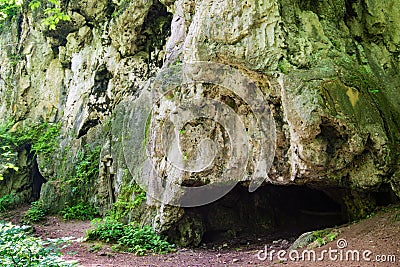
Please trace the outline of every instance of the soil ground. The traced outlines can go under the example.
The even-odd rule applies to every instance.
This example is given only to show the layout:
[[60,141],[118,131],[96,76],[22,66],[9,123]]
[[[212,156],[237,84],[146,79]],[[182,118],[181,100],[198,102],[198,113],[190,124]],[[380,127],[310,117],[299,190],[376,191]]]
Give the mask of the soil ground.
[[[44,239],[50,238],[73,237],[74,241],[66,248],[62,250],[63,258],[69,260],[77,260],[80,266],[117,266],[183,266],[187,267],[202,266],[364,266],[400,266],[400,207],[392,206],[378,210],[375,215],[358,222],[338,227],[340,233],[337,239],[315,250],[315,261],[311,251],[299,250],[290,254],[288,249],[297,236],[285,239],[279,238],[279,233],[275,233],[275,236],[253,237],[237,240],[230,240],[224,243],[217,243],[204,245],[200,248],[192,249],[178,248],[175,253],[164,255],[149,255],[140,257],[129,253],[120,253],[112,251],[109,245],[93,242],[81,242],[87,231],[91,226],[89,221],[64,221],[60,216],[48,216],[44,222],[33,225],[35,229],[35,235]],[[7,220],[17,224],[28,207],[22,207],[1,215]],[[281,258],[277,257],[279,249],[285,251],[280,254]],[[266,248],[268,254],[265,260],[263,260]],[[271,261],[271,251],[275,250]]]

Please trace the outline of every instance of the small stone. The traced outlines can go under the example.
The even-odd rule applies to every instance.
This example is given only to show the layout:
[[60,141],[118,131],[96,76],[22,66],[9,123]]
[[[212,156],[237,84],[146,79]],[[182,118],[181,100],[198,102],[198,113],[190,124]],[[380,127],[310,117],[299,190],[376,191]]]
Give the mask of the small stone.
[[232,264],[233,263],[239,262],[239,259],[236,259],[236,258],[232,260]]

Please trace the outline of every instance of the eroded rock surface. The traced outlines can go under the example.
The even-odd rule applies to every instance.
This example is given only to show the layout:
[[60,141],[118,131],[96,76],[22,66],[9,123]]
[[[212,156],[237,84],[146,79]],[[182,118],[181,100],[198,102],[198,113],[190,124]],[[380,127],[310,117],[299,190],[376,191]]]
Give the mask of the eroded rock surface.
[[[182,186],[192,188],[204,185],[219,185],[231,158],[242,156],[231,146],[246,140],[248,146],[245,164],[240,164],[244,174],[234,181],[249,185],[257,168],[262,147],[254,138],[257,132],[256,115],[248,103],[231,89],[213,84],[200,83],[174,87],[155,102],[151,94],[153,86],[170,86],[176,83],[175,76],[196,75],[196,70],[185,69],[185,63],[203,61],[223,64],[239,71],[258,87],[276,128],[272,168],[264,168],[265,184],[280,184],[307,185],[325,192],[342,205],[343,209],[353,217],[362,216],[376,204],[372,193],[390,189],[400,196],[399,144],[400,80],[400,22],[397,12],[400,8],[399,1],[352,1],[242,0],[156,1],[145,0],[125,1],[70,1],[66,7],[72,22],[63,22],[55,32],[46,30],[35,15],[25,10],[17,21],[11,22],[1,31],[0,46],[1,75],[0,84],[0,116],[2,120],[9,118],[28,124],[32,121],[62,122],[62,137],[51,165],[43,165],[39,153],[38,158],[40,171],[49,182],[44,185],[42,198],[55,211],[61,209],[71,192],[59,190],[58,185],[73,174],[78,152],[97,145],[103,146],[99,163],[100,175],[87,190],[87,199],[99,206],[104,214],[116,200],[133,201],[136,193],[124,190],[138,181],[148,191],[147,204],[128,212],[127,219],[151,223],[160,231],[181,235],[179,242],[186,245],[199,243],[206,229],[203,219],[189,213],[183,208],[167,205],[161,201],[180,200],[186,196],[175,188]],[[181,158],[169,161],[159,146],[168,140],[161,139],[166,120],[175,116],[173,112],[203,98],[215,101],[237,116],[245,132],[243,139],[234,139],[223,125],[212,120],[215,116],[190,121],[173,130],[179,139],[179,148],[171,146]],[[4,182],[10,192],[30,183],[9,182],[17,177],[7,176]],[[192,172],[173,165],[177,160],[198,170]],[[188,164],[197,158],[212,159],[211,165],[206,161]],[[136,131],[126,130],[126,126],[137,127]]]

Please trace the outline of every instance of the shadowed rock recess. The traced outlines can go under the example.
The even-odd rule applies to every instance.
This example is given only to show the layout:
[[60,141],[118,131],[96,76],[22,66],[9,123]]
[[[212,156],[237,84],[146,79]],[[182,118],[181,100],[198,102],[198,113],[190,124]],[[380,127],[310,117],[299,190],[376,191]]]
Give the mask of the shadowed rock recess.
[[[250,234],[265,234],[293,229],[299,232],[332,226],[367,215],[378,205],[388,204],[400,197],[400,18],[400,2],[396,0],[246,0],[148,0],[118,1],[98,0],[76,1],[62,1],[62,7],[72,20],[59,23],[55,31],[48,30],[41,24],[40,15],[25,7],[17,17],[3,23],[0,38],[0,121],[12,119],[17,123],[14,128],[38,122],[61,123],[61,135],[50,161],[39,153],[32,160],[28,150],[18,150],[14,162],[21,167],[18,172],[4,171],[0,189],[1,195],[15,192],[25,199],[35,199],[41,185],[40,200],[54,213],[77,197],[67,181],[75,176],[79,157],[101,145],[98,175],[86,183],[79,196],[98,207],[103,215],[114,206],[124,209],[121,203],[133,202],[139,190],[131,190],[138,183],[147,193],[147,199],[140,205],[127,205],[120,220],[149,224],[178,244],[187,246]],[[161,145],[173,140],[162,138],[175,111],[199,99],[207,99],[228,108],[243,125],[248,147],[247,161],[239,167],[244,171],[231,192],[215,202],[196,207],[180,207],[166,204],[197,196],[185,196],[171,185],[194,187],[207,185],[213,188],[225,183],[220,179],[237,153],[229,130],[211,117],[197,117],[174,129],[180,143],[174,148],[184,164],[202,156],[213,161],[195,172],[175,167]],[[220,63],[237,70],[253,82],[263,95],[264,108],[268,109],[276,129],[275,137],[266,142],[274,142],[275,151],[271,169],[264,169],[264,183],[252,194],[248,190],[262,147],[255,139],[257,122],[253,108],[231,89],[208,82],[173,86],[181,75],[196,75],[195,69],[185,69],[185,63],[199,61]],[[154,86],[174,87],[155,101],[147,101]]]

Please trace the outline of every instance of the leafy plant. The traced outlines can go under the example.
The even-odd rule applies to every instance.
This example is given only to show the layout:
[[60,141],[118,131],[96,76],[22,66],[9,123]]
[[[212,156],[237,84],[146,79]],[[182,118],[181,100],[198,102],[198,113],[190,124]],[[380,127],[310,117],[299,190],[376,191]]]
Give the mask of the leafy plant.
[[57,26],[60,21],[70,21],[70,16],[62,12],[60,2],[59,0],[23,0],[0,0],[0,30],[5,20],[10,20],[21,13],[21,10],[26,6],[25,4],[29,2],[28,6],[32,11],[38,9],[42,6],[47,7],[43,9],[42,8],[44,17],[41,23],[46,26],[50,30],[55,30]]
[[14,123],[11,121],[9,121],[2,124],[0,124],[0,177],[0,181],[4,179],[3,174],[3,172],[9,170],[9,169],[13,170],[17,172],[18,168],[12,163],[14,158],[16,157],[16,154],[13,148],[15,142],[13,137],[9,133],[9,131]]
[[129,224],[124,227],[124,235],[118,240],[118,244],[125,248],[129,252],[135,253],[139,255],[144,255],[149,252],[153,252],[161,254],[167,253],[172,251],[172,246],[165,240],[155,233],[153,229],[149,226],[139,227]]
[[8,19],[10,19],[19,13],[21,6],[23,3],[23,1],[21,0],[1,0],[0,3],[0,30],[4,24],[2,23]]
[[11,194],[6,194],[0,198],[0,212],[3,212],[13,207],[17,201],[16,200],[15,196]]
[[[42,21],[42,24],[48,27],[49,30],[56,30],[56,27],[60,21],[70,21],[70,16],[61,11],[60,2],[59,0],[47,0],[45,4],[48,7],[44,9],[44,13],[45,17]],[[39,8],[43,3],[41,3],[45,1],[35,0],[33,0],[29,2],[29,6],[31,10],[35,10]]]
[[41,205],[40,201],[35,201],[37,202],[32,202],[30,209],[26,212],[23,218],[23,221],[29,223],[38,222],[42,220],[43,220],[47,213],[47,210],[43,208],[42,203]]
[[77,264],[63,261],[60,256],[56,248],[59,243],[46,242],[38,238],[30,236],[29,233],[30,227],[24,226],[16,226],[9,223],[4,223],[0,222],[0,265],[9,267],[16,266],[59,267],[68,267],[77,266]]
[[327,230],[322,230],[314,231],[312,237],[312,241],[314,241],[318,247],[322,246],[336,239],[339,233],[337,231],[333,231],[326,229]]
[[124,224],[106,217],[103,221],[95,221],[95,229],[88,231],[87,236],[89,240],[99,240],[107,242],[117,243],[114,249],[122,250],[134,253],[138,255],[144,255],[150,252],[162,254],[171,252],[173,250],[173,246],[160,236],[156,234],[150,226],[141,227],[134,223]]
[[48,16],[42,20],[42,24],[49,27],[47,28],[50,30],[56,30],[56,27],[60,21],[70,21],[70,17],[64,13],[63,12],[62,13],[60,8],[47,8],[44,12],[45,16],[46,15]]
[[70,179],[66,181],[71,187],[73,193],[83,198],[84,189],[88,187],[92,183],[93,179],[97,177],[99,173],[99,168],[98,163],[99,165],[100,151],[102,147],[98,146],[93,149],[86,145],[83,151],[79,152],[77,156],[77,161],[75,165],[75,175]]
[[116,220],[120,220],[128,215],[128,213],[138,208],[146,199],[146,192],[142,189],[136,184],[126,186],[122,186],[120,194],[118,199],[113,205],[109,213],[109,217]]
[[118,6],[112,14],[112,18],[113,16],[114,18],[120,16],[128,7],[131,2],[128,0],[121,0],[123,1],[119,1]]
[[46,122],[44,123],[38,124],[33,127],[28,132],[28,139],[32,137],[32,146],[31,150],[36,154],[41,153],[45,157],[50,157],[54,152],[58,143],[58,138],[60,134],[61,123],[51,124]]
[[284,74],[288,74],[293,67],[291,65],[286,59],[282,60],[278,63],[278,69]]
[[97,219],[93,220],[92,225],[96,228],[87,232],[87,236],[89,240],[101,240],[107,242],[117,242],[124,234],[124,224],[121,223],[116,220],[111,219],[106,217],[102,221],[101,219]]
[[[60,133],[61,123],[53,124],[47,122],[20,127],[16,129],[12,129],[14,122],[11,120],[0,125],[0,169],[18,172],[19,168],[14,165],[17,152],[23,144],[31,144],[31,150],[36,156],[39,152],[47,162],[49,161],[58,143],[58,138]],[[5,179],[0,172],[0,180]]]
[[98,215],[98,210],[94,207],[90,205],[86,204],[82,202],[79,202],[78,204],[71,206],[67,205],[60,213],[66,221],[67,220],[90,220],[94,219],[94,217]]
[[19,54],[12,54],[8,56],[8,57],[10,61],[11,66],[16,66],[20,61],[24,59],[24,56]]

